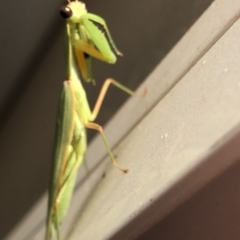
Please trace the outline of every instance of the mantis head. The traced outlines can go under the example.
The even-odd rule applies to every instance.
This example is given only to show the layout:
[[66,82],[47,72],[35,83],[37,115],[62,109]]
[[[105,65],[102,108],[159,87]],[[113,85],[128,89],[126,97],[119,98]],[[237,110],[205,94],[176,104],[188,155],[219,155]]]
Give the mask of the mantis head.
[[72,1],[68,1],[68,4],[64,6],[60,9],[60,13],[63,18],[68,20],[70,22],[74,23],[78,23],[80,20],[81,16],[87,13],[86,7],[84,3],[80,1],[76,0]]

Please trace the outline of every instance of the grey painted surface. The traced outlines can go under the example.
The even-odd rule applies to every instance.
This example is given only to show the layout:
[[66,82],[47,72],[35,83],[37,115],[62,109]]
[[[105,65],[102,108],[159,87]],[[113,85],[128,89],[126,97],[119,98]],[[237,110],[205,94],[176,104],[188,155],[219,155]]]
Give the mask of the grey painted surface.
[[222,159],[227,162],[232,161],[232,158],[236,160],[231,167],[227,168],[218,176],[178,207],[165,218],[148,231],[138,238],[138,240],[156,240],[160,239],[181,240],[220,240],[237,240],[240,236],[240,230],[239,226],[240,218],[240,206],[239,202],[240,194],[240,157],[239,147],[240,139],[239,130],[231,141],[230,141],[218,151],[210,157],[212,163],[203,167],[202,175],[204,175],[203,171],[207,171],[208,168],[215,164],[220,165],[219,159]]
[[[1,229],[0,237],[7,233],[20,219],[46,189],[48,181],[57,101],[60,93],[64,74],[64,67],[61,30],[62,22],[55,10],[59,8],[59,2],[32,1],[19,3],[9,1],[2,3],[1,27],[4,31],[0,41],[2,61],[1,66],[1,74],[2,78],[1,85],[1,124],[0,147],[1,151],[0,204]],[[145,78],[156,65],[186,31],[204,10],[211,1],[186,1],[182,2],[174,1],[153,1],[143,2],[131,1],[125,2],[106,1],[88,2],[89,10],[97,13],[105,18],[119,47],[125,53],[124,58],[119,60],[117,66],[109,66],[102,64],[96,64],[96,79],[101,81],[107,77],[114,77],[134,89],[141,80]],[[109,93],[108,102],[112,102],[103,112],[103,119],[98,119],[100,123],[104,122],[120,104],[116,100],[122,100],[124,95],[112,89]],[[110,140],[115,137],[114,146],[124,135],[119,138],[115,136],[116,127],[113,131],[107,131]],[[91,104],[95,101],[98,89],[91,86],[92,94]],[[131,123],[129,129],[133,128],[134,122],[125,114],[121,124],[129,119]],[[152,106],[152,101],[148,104],[144,104],[144,112]],[[32,221],[33,225],[43,224],[44,218],[39,222]],[[97,149],[93,143],[93,154],[102,155],[97,153]],[[143,108],[136,99],[134,103]],[[100,144],[100,154],[104,151]],[[45,216],[45,208],[40,215]]]

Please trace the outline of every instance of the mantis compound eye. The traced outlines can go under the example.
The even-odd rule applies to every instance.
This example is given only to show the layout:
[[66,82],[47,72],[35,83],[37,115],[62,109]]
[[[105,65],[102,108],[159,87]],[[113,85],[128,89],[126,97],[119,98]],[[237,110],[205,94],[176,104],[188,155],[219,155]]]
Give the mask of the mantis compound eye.
[[65,19],[70,18],[72,15],[73,14],[71,9],[67,6],[63,6],[60,10],[60,12],[61,16]]

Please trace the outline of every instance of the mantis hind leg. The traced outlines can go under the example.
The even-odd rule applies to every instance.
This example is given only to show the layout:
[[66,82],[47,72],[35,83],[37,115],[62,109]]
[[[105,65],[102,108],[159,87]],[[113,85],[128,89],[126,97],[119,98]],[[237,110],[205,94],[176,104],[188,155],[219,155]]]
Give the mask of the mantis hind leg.
[[136,95],[135,92],[128,88],[123,85],[115,80],[111,78],[107,78],[109,79],[106,79],[101,89],[100,93],[96,102],[90,118],[89,121],[94,121],[96,118],[102,105],[104,99],[110,85],[111,84],[112,84],[116,87],[130,95],[134,96]]
[[108,153],[111,159],[113,164],[120,170],[125,173],[129,172],[128,171],[128,169],[121,168],[115,159],[111,149],[108,143],[103,130],[101,126],[93,122],[96,118],[102,105],[104,98],[110,85],[111,84],[112,84],[116,87],[132,96],[136,95],[133,91],[116,81],[116,80],[109,78],[104,83],[101,90],[93,110],[90,117],[89,121],[91,121],[86,124],[86,128],[97,130],[100,133]]
[[57,240],[61,240],[60,231],[59,220],[58,222],[57,211],[55,214],[55,224],[56,234]]
[[120,170],[124,173],[126,173],[130,170],[122,168],[121,168],[118,163],[117,163],[115,159],[112,151],[108,143],[103,130],[102,127],[103,126],[97,125],[99,124],[89,122],[89,123],[86,124],[86,126],[87,128],[96,130],[100,133],[106,148],[109,155],[113,164]]

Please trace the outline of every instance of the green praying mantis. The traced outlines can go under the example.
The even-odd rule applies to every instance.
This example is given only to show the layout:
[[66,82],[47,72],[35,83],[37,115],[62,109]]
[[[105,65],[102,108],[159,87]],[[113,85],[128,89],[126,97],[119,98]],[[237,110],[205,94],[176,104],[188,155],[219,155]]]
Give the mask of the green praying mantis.
[[109,155],[114,165],[125,173],[129,170],[120,167],[117,163],[105,137],[102,127],[94,122],[98,114],[108,88],[111,84],[131,95],[135,93],[113,79],[108,79],[104,82],[95,106],[91,111],[86,95],[80,80],[79,71],[83,79],[88,82],[93,81],[92,70],[92,57],[112,64],[116,62],[116,55],[122,55],[114,43],[106,24],[102,18],[96,15],[87,12],[85,4],[77,0],[74,1],[68,1],[67,5],[61,8],[60,12],[62,17],[66,19],[67,53],[67,78],[63,84],[63,88],[59,104],[56,129],[52,173],[52,177],[50,185],[45,240],[51,240],[54,238],[60,240],[60,226],[62,221],[68,210],[73,191],[78,169],[82,162],[87,147],[86,128],[97,130],[100,133]]

